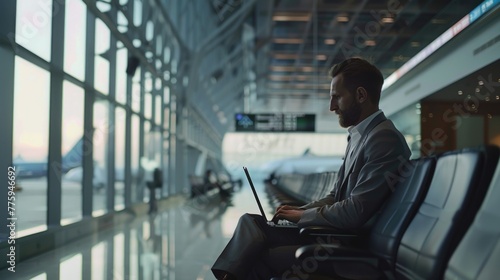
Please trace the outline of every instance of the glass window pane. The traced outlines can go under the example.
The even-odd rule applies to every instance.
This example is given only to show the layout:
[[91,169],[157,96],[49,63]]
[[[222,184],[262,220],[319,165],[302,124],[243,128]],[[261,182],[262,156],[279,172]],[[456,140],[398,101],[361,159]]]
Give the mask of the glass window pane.
[[152,74],[149,72],[145,72],[145,76],[144,87],[146,92],[151,92],[153,89],[153,81]]
[[64,55],[64,70],[78,79],[82,81],[84,80],[84,75],[86,52],[85,53],[86,37],[86,5],[80,0],[66,0],[65,7],[66,7],[65,18],[65,27],[64,44],[65,48]]
[[[151,172],[148,170],[148,166],[151,162],[152,156],[152,151],[153,147],[150,146],[152,142],[152,138],[153,136],[151,130],[151,124],[149,121],[145,121],[143,127],[144,129],[142,134],[144,138],[144,151],[143,156],[140,161],[141,165],[141,170],[145,172]],[[143,202],[148,202],[149,200],[149,193],[150,192],[147,191],[143,192]],[[149,174],[145,174],[145,176],[149,176]]]
[[142,22],[142,1],[140,0],[134,0],[133,19],[133,24],[136,26],[140,26]]
[[141,94],[141,88],[140,84],[141,70],[142,69],[138,68],[137,69],[134,76],[132,80],[132,90],[131,95],[132,93],[131,100],[131,108],[136,112],[140,112]]
[[96,19],[95,42],[95,54],[96,52],[95,60],[94,83],[96,89],[104,94],[108,94],[109,86],[109,61],[106,57],[110,46],[110,31],[106,25],[99,19]]
[[154,25],[152,21],[148,21],[146,24],[146,32],[145,37],[146,35],[146,40],[151,41],[153,39],[154,33]]
[[136,195],[139,182],[140,184],[139,153],[139,144],[140,120],[139,116],[134,114],[131,121],[132,122],[131,133],[131,169],[132,175],[131,194],[131,198],[132,202],[137,202],[137,197]]
[[120,11],[118,11],[117,16],[117,27],[118,31],[122,33],[126,33],[128,30],[128,21],[125,15]]
[[115,114],[115,124],[116,122],[115,129],[115,210],[120,210],[124,209],[124,181],[125,159],[125,136],[126,112],[122,107],[117,107]]
[[84,90],[70,82],[64,80],[63,85],[62,141],[62,160],[63,172],[68,172],[63,175],[62,186],[62,225],[80,220],[82,217],[82,184],[83,172],[82,163],[83,147],[84,97]]
[[157,125],[160,125],[161,123],[161,117],[162,103],[161,96],[157,95],[156,94],[155,101],[155,121]]
[[107,157],[109,126],[109,117],[108,113],[109,103],[104,100],[97,100],[94,106],[94,128],[95,128],[93,140],[94,149],[93,154],[94,166],[93,189],[94,187],[93,198],[93,216],[98,216],[106,213],[106,193],[105,186],[107,186]]
[[39,1],[27,0],[17,0],[16,5],[16,28],[15,41],[30,51],[50,62],[51,56],[51,40],[52,18],[52,0]]
[[126,102],[126,92],[127,78],[126,71],[125,71],[127,67],[128,53],[126,48],[122,48],[117,51],[116,72],[116,100],[120,103],[125,104]]
[[151,119],[152,115],[152,98],[151,93],[145,93],[145,97],[144,106],[145,106],[144,110],[144,114],[145,118],[150,119]]
[[105,13],[111,10],[111,5],[108,3],[106,3],[110,1],[103,0],[105,1],[96,1],[96,6],[99,10],[100,12]]
[[170,89],[167,85],[164,89],[164,103],[167,104],[170,102]]
[[[16,168],[16,184],[23,189],[23,199],[16,201],[16,207],[17,215],[24,218],[18,221],[17,229],[21,231],[36,227],[36,231],[46,229],[47,201],[47,187],[49,120],[50,76],[48,72],[36,66],[21,58],[16,56],[15,60],[14,95],[13,150],[13,161]],[[18,236],[24,234],[18,231]]]

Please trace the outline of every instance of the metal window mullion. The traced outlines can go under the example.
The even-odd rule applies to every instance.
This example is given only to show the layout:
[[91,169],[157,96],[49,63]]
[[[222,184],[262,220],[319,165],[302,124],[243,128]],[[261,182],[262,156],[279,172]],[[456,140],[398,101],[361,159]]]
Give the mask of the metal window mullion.
[[[165,114],[164,105],[164,98],[163,89],[165,84],[163,80],[162,81],[162,86],[160,92],[159,91],[161,105],[160,108],[160,132],[160,163],[161,169],[163,176],[163,178],[166,178],[167,174],[165,174],[165,167],[166,161],[165,163],[164,155],[166,152],[164,146],[165,137],[164,118],[164,112]],[[161,197],[166,197],[165,192],[167,185],[165,180],[163,180],[163,183],[161,193],[160,192]]]
[[131,120],[132,112],[131,106],[132,100],[132,77],[127,76],[127,83],[126,90],[127,100],[126,113],[125,128],[126,126],[125,135],[125,157],[124,188],[124,202],[126,209],[132,205],[131,198],[132,183],[131,166],[131,134],[132,124]]
[[116,92],[116,54],[117,50],[115,37],[110,34],[110,47],[108,51],[108,60],[110,65],[109,70],[109,97],[111,100],[108,107],[109,108],[108,113],[110,131],[108,131],[108,147],[107,168],[106,205],[108,212],[113,212],[115,204],[115,157],[116,121],[116,98],[115,100]]
[[173,134],[172,127],[172,116],[173,116],[175,112],[172,112],[172,102],[174,98],[175,100],[175,96],[173,93],[173,88],[171,85],[170,90],[170,101],[168,105],[169,107],[169,122],[168,127],[169,133],[169,137],[168,162],[169,160],[168,168],[168,172],[169,174],[168,179],[168,183],[169,195],[174,194],[176,193],[174,184],[175,180],[175,151],[172,147],[177,144],[175,143],[176,134]]
[[65,0],[57,2],[60,4],[59,11],[52,16],[51,58],[50,69],[50,89],[49,132],[48,166],[47,173],[48,188],[47,189],[47,226],[59,226],[61,218],[61,202],[62,192],[61,188],[62,168],[62,157],[61,153],[62,141],[62,92],[63,78],[64,56]]
[[95,56],[95,15],[89,10],[87,10],[86,29],[86,50],[85,73],[85,89],[84,112],[84,142],[82,162],[83,167],[82,190],[82,217],[91,217],[93,209],[93,134],[94,130],[93,121],[94,103],[95,99],[94,80]]
[[[2,65],[0,68],[0,83],[1,87],[0,102],[0,112],[2,112],[2,121],[0,121],[0,130],[2,134],[2,145],[0,145],[0,164],[2,180],[5,185],[8,181],[8,169],[12,164],[13,135],[14,95],[14,65],[15,58],[13,46],[8,43],[9,36],[14,36],[15,32],[16,18],[16,1],[5,1],[2,5],[2,9],[0,9],[0,61],[2,61]],[[0,228],[0,241],[6,240],[9,236],[10,230],[7,226],[9,224],[8,217],[8,188],[6,187],[0,188],[2,192],[0,196]]]
[[144,197],[144,186],[141,184],[145,175],[140,165],[140,160],[144,155],[144,127],[145,115],[144,117],[145,111],[145,83],[146,71],[143,69],[141,69],[140,92],[140,110],[139,141],[139,168],[138,173],[142,175],[138,177],[142,179],[137,181],[136,189],[137,199],[134,203],[139,203],[143,201]]

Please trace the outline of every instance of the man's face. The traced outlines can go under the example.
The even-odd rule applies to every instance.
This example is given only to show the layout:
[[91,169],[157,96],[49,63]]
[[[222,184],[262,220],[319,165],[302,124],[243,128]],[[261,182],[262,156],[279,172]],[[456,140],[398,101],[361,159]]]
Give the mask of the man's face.
[[361,114],[361,107],[359,103],[355,99],[353,95],[344,87],[343,82],[342,73],[332,78],[330,90],[330,111],[334,112],[339,115],[339,122],[342,127],[347,127],[358,124]]

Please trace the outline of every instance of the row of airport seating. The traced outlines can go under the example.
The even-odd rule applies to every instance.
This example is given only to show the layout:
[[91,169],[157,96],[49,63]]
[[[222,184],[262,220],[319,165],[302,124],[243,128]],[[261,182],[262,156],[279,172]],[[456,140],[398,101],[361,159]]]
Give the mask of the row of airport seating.
[[211,196],[218,193],[224,192],[228,193],[234,190],[235,187],[240,188],[242,184],[241,179],[235,180],[227,180],[219,179],[214,183],[209,183],[205,182],[204,176],[188,175],[188,179],[190,186],[190,196],[194,197],[202,195],[205,196]]
[[[298,276],[307,274],[308,279],[498,279],[500,272],[500,212],[497,208],[500,201],[500,180],[499,147],[486,146],[448,152],[435,156],[412,160],[402,168],[393,192],[382,209],[368,236],[362,237],[365,242],[352,242],[348,245],[330,241],[361,238],[355,235],[337,234],[330,228],[302,228],[301,234],[315,238],[315,242],[298,249],[296,253],[298,269],[303,269]],[[296,182],[286,180],[287,175],[277,180],[278,184],[269,185],[271,194],[279,189],[286,193],[291,194],[284,182],[292,182],[291,190],[297,190]],[[303,182],[299,190],[313,194],[314,185]],[[285,274],[272,279],[295,279],[290,275]],[[326,186],[320,185],[321,190]]]
[[303,205],[308,202],[320,199],[329,193],[332,189],[333,185],[337,178],[337,172],[322,172],[324,173],[302,174],[291,173],[287,174],[282,174],[275,179],[274,182],[266,182],[266,190],[273,208],[284,204],[289,205]]

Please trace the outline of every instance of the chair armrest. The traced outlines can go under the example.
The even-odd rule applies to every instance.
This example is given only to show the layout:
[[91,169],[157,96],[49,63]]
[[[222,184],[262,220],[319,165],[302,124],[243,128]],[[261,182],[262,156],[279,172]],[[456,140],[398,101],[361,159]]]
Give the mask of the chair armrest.
[[303,246],[296,250],[295,256],[297,260],[304,259],[310,257],[319,258],[322,260],[349,261],[353,261],[354,258],[357,261],[370,260],[369,263],[372,263],[378,259],[378,258],[368,251],[363,249],[348,247],[340,245],[332,244],[316,244],[312,245],[307,245]]
[[353,234],[339,233],[334,229],[330,227],[316,226],[310,226],[312,227],[308,227],[302,228],[300,230],[300,235],[304,236],[305,237],[327,237],[329,241],[330,240],[337,240],[343,243],[349,243],[358,239],[360,237],[356,234]]
[[329,235],[343,237],[351,237],[355,238],[359,236],[357,234],[341,233],[340,233],[335,229],[331,227],[317,226],[311,226],[309,227],[305,227],[300,229],[300,234],[303,235]]

